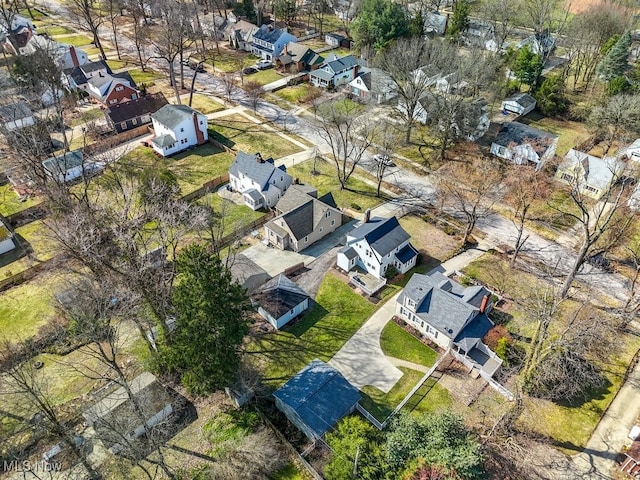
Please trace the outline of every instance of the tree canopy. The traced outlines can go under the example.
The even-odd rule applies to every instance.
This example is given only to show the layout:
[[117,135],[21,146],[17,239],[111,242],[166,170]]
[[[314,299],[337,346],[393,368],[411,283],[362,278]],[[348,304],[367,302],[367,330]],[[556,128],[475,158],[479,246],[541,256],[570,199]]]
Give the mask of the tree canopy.
[[631,44],[632,41],[630,32],[626,30],[609,49],[596,67],[596,74],[602,79],[608,81],[613,79],[622,75],[627,68]]
[[466,428],[461,418],[454,413],[446,412],[441,414],[427,414],[421,417],[417,417],[406,415],[400,417],[394,422],[392,430],[388,435],[386,444],[388,460],[391,466],[400,467],[419,459],[422,465],[440,467],[454,471],[458,478],[468,480],[484,478],[482,464],[483,460],[480,450],[480,445]]
[[519,50],[515,58],[513,73],[520,82],[530,86],[533,89],[535,89],[543,69],[543,61],[541,56],[534,53],[528,45]]
[[357,17],[352,24],[351,32],[356,42],[360,48],[369,47],[373,47],[377,50],[384,48],[390,40],[397,38],[408,36],[410,33],[410,23],[407,14],[401,5],[390,0],[363,0]]
[[163,358],[169,369],[179,373],[183,384],[193,394],[202,394],[223,386],[233,378],[240,360],[239,350],[243,337],[248,332],[247,313],[250,307],[244,289],[232,279],[231,275],[217,256],[201,245],[190,245],[181,252],[176,260],[177,274],[173,299],[177,317],[174,331],[170,341],[162,348]]
[[459,35],[467,29],[469,25],[469,20],[470,6],[468,0],[458,0],[455,4],[455,6],[447,32],[447,36],[452,39],[457,39]]

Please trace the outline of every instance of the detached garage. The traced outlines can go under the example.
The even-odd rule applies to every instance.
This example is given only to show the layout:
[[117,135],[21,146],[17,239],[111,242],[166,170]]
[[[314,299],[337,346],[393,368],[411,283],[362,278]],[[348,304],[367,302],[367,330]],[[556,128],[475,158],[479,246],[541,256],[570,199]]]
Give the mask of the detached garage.
[[281,274],[268,282],[252,296],[252,300],[258,307],[258,313],[270,323],[274,328],[279,329],[309,308],[309,295],[295,283],[282,274]]
[[536,104],[536,100],[530,95],[525,93],[520,93],[507,98],[502,102],[501,107],[503,111],[514,113],[520,116],[524,116],[535,108]]

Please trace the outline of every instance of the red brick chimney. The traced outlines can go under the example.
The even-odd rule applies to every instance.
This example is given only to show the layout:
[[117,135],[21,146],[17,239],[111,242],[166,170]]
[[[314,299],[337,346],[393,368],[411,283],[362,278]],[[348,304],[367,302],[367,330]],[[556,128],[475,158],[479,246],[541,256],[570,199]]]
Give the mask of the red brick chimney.
[[72,61],[73,66],[79,66],[79,62],[76,51],[74,46],[70,46],[69,51]]
[[201,145],[201,144],[205,143],[204,135],[202,131],[200,129],[197,114],[198,113],[194,112],[192,114],[195,130],[197,142],[197,145]]
[[484,295],[480,306],[480,313],[485,313],[486,310],[488,305],[489,299],[490,298],[489,295]]

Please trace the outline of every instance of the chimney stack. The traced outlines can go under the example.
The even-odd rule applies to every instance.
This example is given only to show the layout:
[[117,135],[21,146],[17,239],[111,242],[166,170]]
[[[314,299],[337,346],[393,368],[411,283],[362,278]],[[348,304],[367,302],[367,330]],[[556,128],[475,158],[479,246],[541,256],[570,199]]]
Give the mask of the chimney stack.
[[490,298],[489,295],[484,295],[480,306],[480,313],[485,313],[486,310],[488,305],[489,299]]
[[371,209],[367,208],[364,213],[364,223],[368,223],[370,220]]
[[260,153],[259,152],[255,154],[256,161],[259,163],[264,163],[264,161]]

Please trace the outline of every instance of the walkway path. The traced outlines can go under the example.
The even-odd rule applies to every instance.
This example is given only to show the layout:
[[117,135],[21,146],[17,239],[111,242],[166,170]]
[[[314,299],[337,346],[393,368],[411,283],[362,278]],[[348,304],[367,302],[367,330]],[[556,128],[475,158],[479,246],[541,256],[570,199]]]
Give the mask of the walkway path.
[[430,368],[420,364],[389,356],[386,356],[386,359],[392,364],[397,367],[403,367],[418,371],[424,373],[426,373]]

